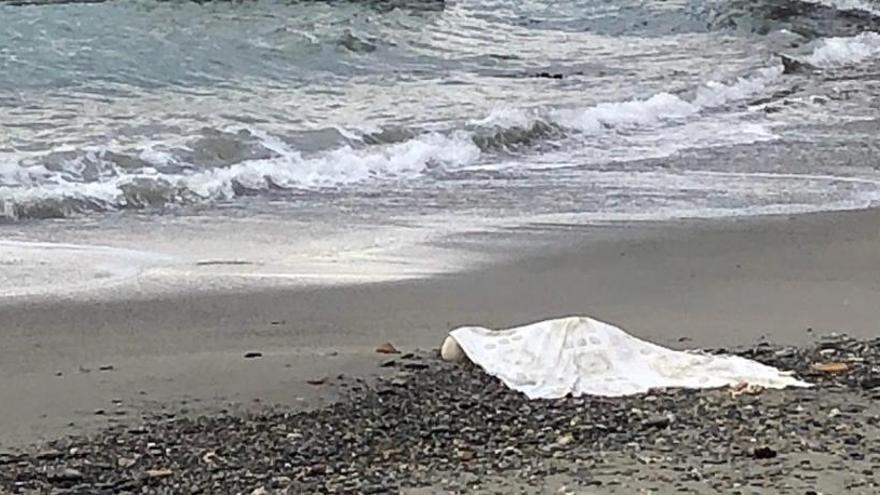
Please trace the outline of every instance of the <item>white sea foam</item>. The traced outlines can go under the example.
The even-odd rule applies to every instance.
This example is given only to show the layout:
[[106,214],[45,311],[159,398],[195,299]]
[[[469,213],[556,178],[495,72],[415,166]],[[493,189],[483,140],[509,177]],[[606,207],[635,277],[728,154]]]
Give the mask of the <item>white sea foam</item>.
[[782,74],[782,67],[770,67],[758,71],[752,76],[739,78],[731,83],[711,81],[697,88],[694,97],[688,98],[668,93],[659,93],[644,99],[636,99],[620,102],[607,102],[584,108],[555,109],[543,113],[538,110],[496,109],[487,118],[475,121],[474,124],[502,127],[527,127],[537,121],[544,121],[582,132],[592,134],[620,128],[644,127],[661,124],[667,121],[679,121],[696,116],[701,112],[726,105],[760,93],[771,83]]
[[610,127],[621,127],[644,126],[657,123],[663,120],[687,117],[699,113],[700,107],[669,93],[661,93],[644,100],[635,100],[623,102],[603,103],[583,110],[571,109],[559,110],[552,113],[553,119],[566,127],[588,132],[597,132]]
[[180,178],[180,183],[204,197],[231,197],[233,181],[249,188],[262,189],[271,184],[283,187],[316,187],[355,183],[378,177],[403,177],[418,174],[433,165],[459,166],[473,162],[480,157],[480,150],[466,135],[456,134],[450,137],[434,134],[430,134],[401,143],[363,150],[355,150],[349,147],[337,149],[319,157],[306,159],[279,141],[271,145],[279,155],[275,158],[249,161]]
[[542,120],[540,109],[524,109],[504,106],[506,107],[495,107],[485,118],[473,120],[472,124],[477,126],[486,127],[519,127],[524,128],[529,126],[538,120]]
[[880,56],[880,34],[869,32],[852,37],[826,38],[820,44],[805,60],[809,63],[822,68],[830,68],[861,63]]

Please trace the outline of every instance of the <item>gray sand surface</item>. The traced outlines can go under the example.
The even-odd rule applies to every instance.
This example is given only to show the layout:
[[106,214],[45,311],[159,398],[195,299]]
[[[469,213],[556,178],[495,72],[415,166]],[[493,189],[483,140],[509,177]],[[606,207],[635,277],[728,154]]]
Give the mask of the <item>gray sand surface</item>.
[[[310,385],[305,380],[338,375],[371,375],[382,358],[372,350],[386,340],[403,349],[436,348],[451,327],[467,323],[498,327],[569,314],[588,314],[617,324],[641,337],[674,347],[710,347],[753,344],[761,339],[794,344],[811,340],[812,332],[839,331],[858,337],[875,336],[880,308],[880,212],[860,211],[707,223],[647,224],[588,229],[556,225],[535,226],[544,235],[558,236],[561,248],[513,253],[510,260],[472,272],[423,280],[370,285],[225,294],[193,294],[146,300],[81,303],[18,303],[0,306],[0,327],[3,333],[0,367],[0,450],[131,419],[142,409],[199,412],[272,404],[312,406],[334,398],[332,386]],[[263,358],[244,359],[248,351],[262,351]]]

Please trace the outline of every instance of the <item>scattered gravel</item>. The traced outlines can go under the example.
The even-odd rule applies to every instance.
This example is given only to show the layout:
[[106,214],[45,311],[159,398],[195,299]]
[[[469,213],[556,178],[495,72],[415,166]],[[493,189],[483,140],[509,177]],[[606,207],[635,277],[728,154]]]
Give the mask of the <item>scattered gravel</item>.
[[543,492],[554,479],[554,491],[584,493],[793,493],[880,493],[880,338],[865,342],[831,335],[804,349],[763,344],[744,350],[727,350],[777,367],[793,370],[817,387],[779,391],[736,389],[703,391],[669,390],[621,399],[593,398],[530,401],[474,368],[448,365],[433,356],[405,354],[390,364],[392,373],[373,384],[359,379],[334,383],[348,391],[346,400],[312,411],[271,410],[257,415],[218,415],[189,418],[145,417],[143,426],[112,428],[94,436],[59,440],[24,453],[0,453],[0,493],[106,494],[115,493],[394,493],[435,488],[448,492]]

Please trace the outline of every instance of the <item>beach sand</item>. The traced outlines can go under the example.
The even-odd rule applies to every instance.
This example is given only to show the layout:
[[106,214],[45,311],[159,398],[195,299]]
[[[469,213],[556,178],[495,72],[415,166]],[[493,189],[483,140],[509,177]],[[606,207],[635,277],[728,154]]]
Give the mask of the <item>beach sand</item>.
[[[651,223],[596,227],[544,224],[518,230],[516,236],[541,236],[554,241],[555,247],[509,252],[503,261],[467,272],[402,282],[229,293],[194,293],[133,300],[14,302],[0,306],[0,406],[0,449],[18,448],[71,433],[92,432],[111,423],[134,421],[144,411],[193,414],[276,405],[312,408],[335,398],[334,386],[310,384],[306,381],[339,375],[370,376],[383,371],[375,347],[388,340],[402,350],[437,348],[450,328],[465,324],[503,327],[563,315],[586,314],[617,324],[640,337],[675,348],[745,345],[764,340],[788,344],[808,343],[816,332],[845,332],[857,337],[876,336],[880,327],[880,212],[872,210],[703,222]],[[244,358],[247,352],[262,352],[262,358]]]

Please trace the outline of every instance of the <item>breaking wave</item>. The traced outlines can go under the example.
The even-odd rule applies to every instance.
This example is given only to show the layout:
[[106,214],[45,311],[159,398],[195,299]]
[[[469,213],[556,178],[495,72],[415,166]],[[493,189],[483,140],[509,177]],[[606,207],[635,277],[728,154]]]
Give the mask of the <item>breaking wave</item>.
[[[338,144],[328,149],[306,151],[292,143],[297,141],[253,129],[207,130],[180,143],[151,143],[138,149],[110,145],[99,148],[50,152],[42,155],[21,156],[11,152],[0,153],[0,218],[14,219],[63,217],[82,212],[127,209],[152,209],[230,199],[247,195],[305,189],[338,188],[371,181],[416,179],[435,169],[453,171],[485,163],[501,162],[501,169],[509,153],[534,154],[564,146],[589,146],[593,139],[611,136],[619,146],[627,146],[627,136],[635,131],[654,133],[660,141],[666,131],[708,117],[745,111],[750,98],[764,94],[770,84],[782,77],[782,66],[777,64],[728,83],[710,82],[692,90],[675,93],[664,92],[642,99],[604,103],[584,108],[499,108],[483,119],[454,124],[447,129],[383,129],[366,132],[333,129],[328,139]],[[852,37],[823,39],[805,59],[819,68],[834,68],[880,56],[880,36],[871,32]],[[527,167],[528,160],[510,160],[511,166]]]
[[805,60],[812,65],[823,68],[829,68],[859,63],[880,56],[880,35],[870,31],[851,38],[831,38],[823,40],[818,48]]

